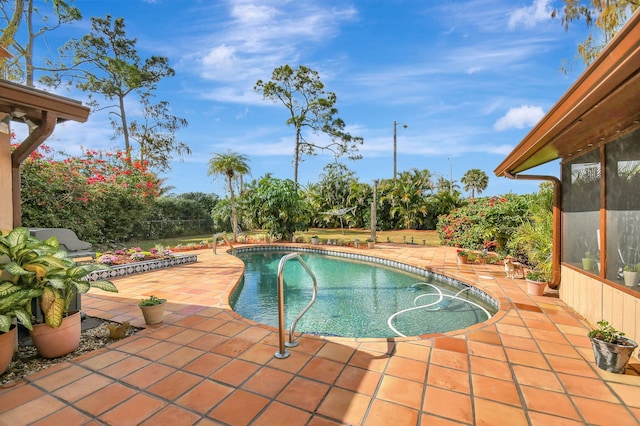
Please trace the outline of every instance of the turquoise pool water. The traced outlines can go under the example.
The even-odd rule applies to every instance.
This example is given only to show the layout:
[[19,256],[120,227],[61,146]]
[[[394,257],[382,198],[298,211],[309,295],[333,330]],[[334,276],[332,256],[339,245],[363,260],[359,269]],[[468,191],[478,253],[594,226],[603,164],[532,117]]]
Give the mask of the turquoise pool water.
[[[423,276],[373,263],[307,252],[300,252],[301,256],[316,276],[318,285],[318,293],[316,302],[297,324],[296,332],[300,332],[347,337],[375,337],[380,338],[417,335],[462,329],[488,319],[497,310],[488,302],[474,297],[470,287],[461,286],[455,287],[444,281],[432,276]],[[277,327],[277,271],[281,257],[291,252],[267,250],[246,252],[236,254],[245,262],[245,273],[241,283],[231,297],[231,306],[239,314],[260,323]],[[284,271],[285,293],[285,322],[287,330],[297,314],[308,304],[312,297],[312,280],[297,260],[293,259],[286,263]]]

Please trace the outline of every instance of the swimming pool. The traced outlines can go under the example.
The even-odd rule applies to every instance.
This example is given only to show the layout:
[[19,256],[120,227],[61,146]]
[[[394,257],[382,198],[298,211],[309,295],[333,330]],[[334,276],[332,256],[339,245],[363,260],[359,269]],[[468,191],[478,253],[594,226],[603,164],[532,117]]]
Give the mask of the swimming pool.
[[[236,254],[245,264],[245,272],[242,281],[231,297],[231,308],[241,315],[260,323],[276,327],[278,323],[277,294],[277,272],[280,259],[285,255],[297,251],[317,277],[318,293],[316,302],[298,322],[296,332],[347,337],[373,337],[382,338],[437,333],[460,329],[486,320],[497,311],[497,302],[480,290],[418,268],[386,260],[373,263],[374,258],[368,256],[319,250],[287,250],[263,247],[239,250]],[[284,268],[285,293],[285,319],[287,327],[312,298],[312,280],[298,261],[289,261]]]

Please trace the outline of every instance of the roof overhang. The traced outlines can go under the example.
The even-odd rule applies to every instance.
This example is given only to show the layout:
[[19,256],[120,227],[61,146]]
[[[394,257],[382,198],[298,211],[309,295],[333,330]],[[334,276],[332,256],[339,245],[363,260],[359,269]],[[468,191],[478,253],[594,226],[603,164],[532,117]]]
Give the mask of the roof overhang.
[[90,109],[78,101],[57,95],[53,95],[44,91],[10,82],[6,80],[0,79],[0,111],[10,115],[12,120],[26,122],[26,119],[30,120],[34,125],[39,126],[43,120],[44,112],[46,111],[55,116],[58,123],[69,120],[84,122],[88,119]]
[[640,119],[640,12],[636,12],[597,58],[585,71],[564,95],[494,171],[497,176],[513,175],[557,159],[565,160],[593,149],[639,127]]

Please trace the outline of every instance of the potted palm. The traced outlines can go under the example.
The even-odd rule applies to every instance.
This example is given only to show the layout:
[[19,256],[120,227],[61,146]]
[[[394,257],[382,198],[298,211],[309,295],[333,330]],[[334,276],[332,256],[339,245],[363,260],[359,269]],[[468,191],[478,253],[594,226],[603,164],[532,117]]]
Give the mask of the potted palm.
[[597,323],[598,327],[589,332],[588,335],[592,343],[596,365],[603,370],[614,373],[624,373],[632,353],[638,346],[636,342],[625,337],[623,332],[617,330],[605,320],[602,320]]
[[150,295],[149,297],[141,300],[138,305],[141,309],[146,324],[151,325],[157,324],[161,322],[163,318],[164,314],[165,305],[167,300],[159,298],[154,295]]
[[108,291],[117,292],[116,287],[110,281],[100,280],[90,282],[84,278],[96,269],[103,269],[105,265],[87,264],[77,265],[74,260],[68,257],[66,251],[60,249],[58,241],[55,237],[42,241],[30,236],[29,231],[25,228],[16,228],[0,237],[0,253],[7,256],[8,262],[1,266],[3,271],[10,276],[9,281],[21,289],[30,292],[32,299],[24,305],[27,315],[18,316],[19,320],[29,330],[34,344],[44,358],[55,358],[72,352],[78,347],[81,331],[79,313],[69,313],[69,307],[73,299],[79,294],[85,293],[92,287]]

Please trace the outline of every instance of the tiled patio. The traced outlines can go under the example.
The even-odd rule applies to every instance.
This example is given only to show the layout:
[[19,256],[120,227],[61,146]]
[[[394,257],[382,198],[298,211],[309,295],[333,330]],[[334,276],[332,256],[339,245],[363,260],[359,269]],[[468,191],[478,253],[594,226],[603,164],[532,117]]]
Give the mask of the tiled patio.
[[200,251],[199,263],[114,280],[120,291],[117,295],[95,291],[83,297],[82,308],[88,315],[144,325],[137,303],[143,295],[153,294],[170,300],[164,322],[106,347],[0,388],[0,425],[214,425],[333,425],[342,424],[389,425],[578,425],[583,424],[640,425],[640,362],[634,358],[626,375],[609,374],[595,367],[585,322],[549,291],[544,297],[529,297],[524,279],[508,280],[500,266],[456,264],[455,249],[405,245],[379,244],[369,254],[427,268],[481,287],[500,301],[501,311],[490,321],[457,333],[398,339],[353,339],[302,337],[287,359],[274,359],[278,338],[276,331],[236,316],[227,305],[227,296],[242,274],[242,262],[223,252]]

